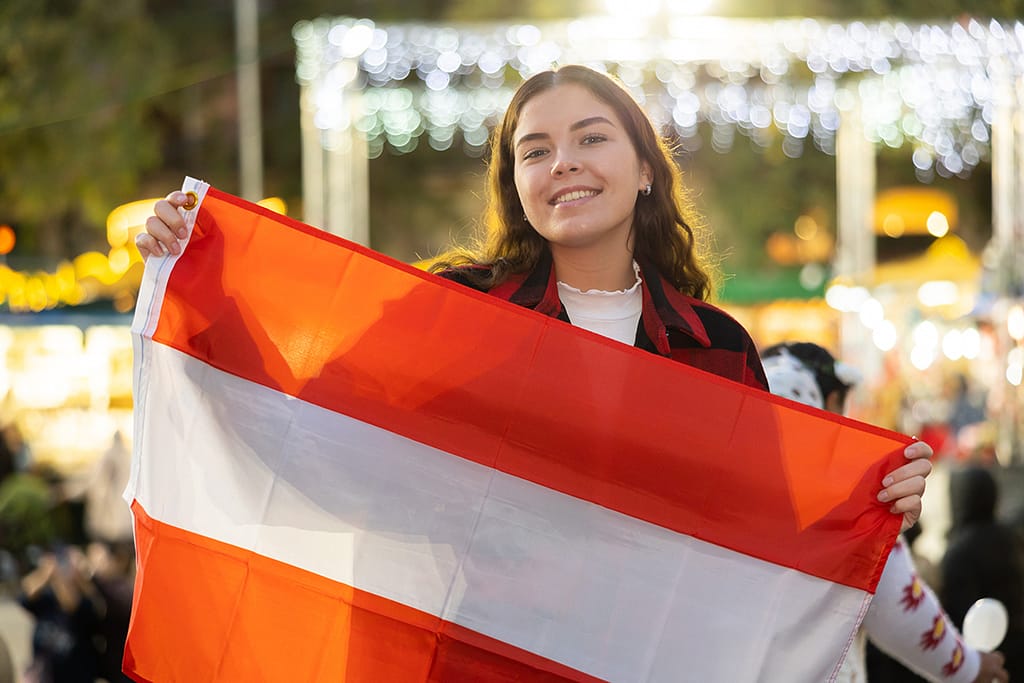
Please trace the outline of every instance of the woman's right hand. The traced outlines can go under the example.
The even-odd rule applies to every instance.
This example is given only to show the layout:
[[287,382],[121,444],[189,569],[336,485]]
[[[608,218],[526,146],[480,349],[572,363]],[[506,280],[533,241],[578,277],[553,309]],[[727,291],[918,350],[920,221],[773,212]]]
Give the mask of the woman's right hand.
[[999,651],[989,652],[979,652],[981,663],[978,675],[975,679],[975,683],[1004,683],[1009,681],[1009,675],[1004,666],[1004,656]]
[[168,253],[176,255],[181,253],[181,245],[179,241],[187,236],[187,232],[181,208],[187,202],[187,195],[181,191],[173,191],[165,199],[157,201],[154,207],[154,213],[147,220],[145,224],[145,232],[137,235],[135,239],[135,243],[143,259],[153,256],[162,256]]

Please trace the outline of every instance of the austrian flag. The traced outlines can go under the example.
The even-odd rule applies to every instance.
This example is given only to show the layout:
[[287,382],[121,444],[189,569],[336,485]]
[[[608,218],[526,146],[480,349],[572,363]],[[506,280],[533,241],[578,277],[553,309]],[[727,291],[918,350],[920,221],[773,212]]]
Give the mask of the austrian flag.
[[181,255],[148,259],[135,318],[135,459],[126,495],[135,514],[138,572],[124,668],[136,681],[409,681],[661,681],[821,683],[832,679],[870,600],[901,521],[874,498],[884,474],[902,463],[906,437],[807,408],[608,339],[433,276],[189,179],[200,201],[186,214],[189,234]]

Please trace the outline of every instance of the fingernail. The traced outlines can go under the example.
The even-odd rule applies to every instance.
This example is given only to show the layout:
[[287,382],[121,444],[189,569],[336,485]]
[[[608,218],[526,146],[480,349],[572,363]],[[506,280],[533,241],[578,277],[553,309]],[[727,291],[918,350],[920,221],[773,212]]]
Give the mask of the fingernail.
[[180,254],[181,250],[180,244],[176,243],[172,243],[170,247],[171,252],[176,255]]
[[878,500],[883,502],[888,500],[889,499],[889,495],[887,491],[882,491],[877,496]]
[[187,230],[183,227],[179,229],[178,228],[177,235],[180,239],[184,239],[187,235]]
[[891,476],[886,476],[883,480],[882,482],[883,486],[887,487],[891,485],[894,481],[893,477]]

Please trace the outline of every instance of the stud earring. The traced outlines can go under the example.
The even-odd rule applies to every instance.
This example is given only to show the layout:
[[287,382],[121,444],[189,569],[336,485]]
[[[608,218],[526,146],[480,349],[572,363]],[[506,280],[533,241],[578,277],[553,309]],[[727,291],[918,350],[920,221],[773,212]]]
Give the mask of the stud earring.
[[640,191],[643,196],[650,196],[652,193],[652,184],[647,183],[641,191]]

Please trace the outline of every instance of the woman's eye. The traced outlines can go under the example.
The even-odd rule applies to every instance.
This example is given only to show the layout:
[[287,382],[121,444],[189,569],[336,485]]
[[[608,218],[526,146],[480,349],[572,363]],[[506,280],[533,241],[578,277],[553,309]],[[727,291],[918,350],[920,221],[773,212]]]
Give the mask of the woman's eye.
[[523,155],[523,159],[526,160],[539,157],[545,153],[545,150],[541,149],[533,149],[528,151]]
[[594,143],[603,141],[607,138],[605,136],[598,134],[588,134],[582,139],[583,144],[594,144]]

